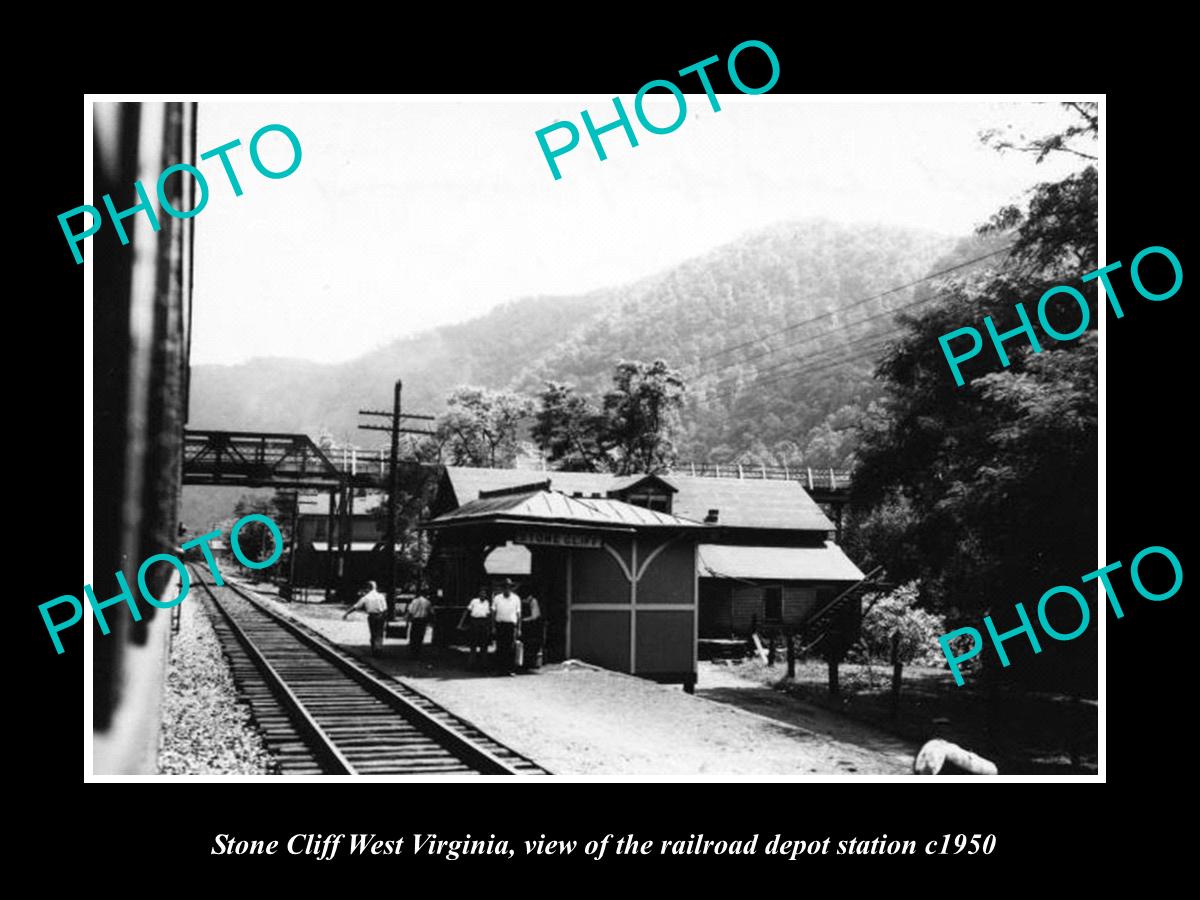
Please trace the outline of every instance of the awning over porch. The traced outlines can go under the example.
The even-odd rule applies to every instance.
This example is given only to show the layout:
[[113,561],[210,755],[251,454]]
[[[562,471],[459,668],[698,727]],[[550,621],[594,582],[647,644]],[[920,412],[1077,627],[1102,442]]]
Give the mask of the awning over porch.
[[864,579],[864,575],[835,543],[826,541],[823,547],[739,546],[731,545],[703,544],[698,545],[698,568],[700,577],[719,577],[752,580],[795,581],[827,581],[854,582]]

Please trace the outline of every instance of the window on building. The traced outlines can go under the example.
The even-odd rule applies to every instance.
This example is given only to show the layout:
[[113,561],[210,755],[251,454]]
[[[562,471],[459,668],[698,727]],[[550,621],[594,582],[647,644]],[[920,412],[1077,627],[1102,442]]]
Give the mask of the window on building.
[[640,492],[627,495],[624,499],[628,503],[652,510],[670,514],[671,510],[671,499],[669,494],[658,492]]
[[781,587],[769,587],[765,589],[764,598],[764,621],[771,622],[777,623],[783,621],[783,604],[782,591]]

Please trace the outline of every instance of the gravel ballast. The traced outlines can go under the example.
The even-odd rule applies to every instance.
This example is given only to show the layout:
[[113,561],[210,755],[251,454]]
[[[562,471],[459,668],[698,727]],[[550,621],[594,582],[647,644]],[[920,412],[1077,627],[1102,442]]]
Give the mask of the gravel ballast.
[[251,719],[248,709],[239,699],[235,684],[215,633],[198,598],[180,604],[180,630],[173,638],[164,698],[162,732],[159,755],[159,773],[170,775],[246,775],[275,774],[273,761]]

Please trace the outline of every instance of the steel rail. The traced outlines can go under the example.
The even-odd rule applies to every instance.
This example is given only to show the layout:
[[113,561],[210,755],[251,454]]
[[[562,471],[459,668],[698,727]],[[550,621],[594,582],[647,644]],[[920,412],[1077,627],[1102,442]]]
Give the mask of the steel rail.
[[[310,648],[320,657],[331,663],[378,699],[387,704],[421,732],[451,753],[461,761],[483,774],[494,775],[520,775],[521,773],[486,749],[438,721],[390,685],[359,665],[357,661],[323,639],[314,636],[286,617],[268,607],[236,583],[226,580],[224,585],[250,604],[280,627]],[[222,609],[227,617],[230,613]]]
[[342,753],[332,738],[314,719],[280,674],[249,637],[217,596],[213,588],[194,571],[197,578],[216,607],[221,613],[231,630],[262,675],[272,693],[276,695],[294,723],[308,739],[316,756],[332,770],[329,774],[359,774]]

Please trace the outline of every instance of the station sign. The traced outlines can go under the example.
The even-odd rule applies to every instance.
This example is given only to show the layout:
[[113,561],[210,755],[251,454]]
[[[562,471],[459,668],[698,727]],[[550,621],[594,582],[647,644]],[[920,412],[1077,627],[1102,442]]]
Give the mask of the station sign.
[[567,531],[555,531],[543,529],[532,529],[517,532],[512,539],[513,543],[528,545],[598,548],[603,545],[600,536]]

